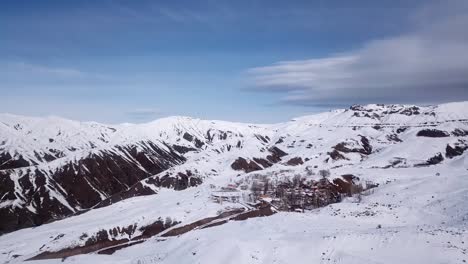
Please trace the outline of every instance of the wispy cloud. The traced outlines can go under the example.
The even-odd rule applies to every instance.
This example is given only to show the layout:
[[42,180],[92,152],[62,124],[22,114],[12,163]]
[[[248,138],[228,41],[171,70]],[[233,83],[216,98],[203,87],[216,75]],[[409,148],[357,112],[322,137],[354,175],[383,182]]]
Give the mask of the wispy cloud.
[[146,121],[150,119],[152,119],[162,114],[162,113],[160,110],[152,108],[136,108],[138,109],[131,110],[127,112],[126,111],[126,115],[130,117],[132,120],[141,121]]
[[64,77],[81,77],[89,74],[82,71],[76,69],[70,68],[66,68],[52,67],[41,65],[22,62],[10,62],[6,63],[6,67],[10,68],[16,71],[27,72],[33,74],[52,75]]
[[468,23],[468,1],[446,1],[443,7],[433,5],[425,7],[415,16],[413,29],[406,34],[367,42],[362,48],[328,57],[308,60],[278,62],[270,66],[254,68],[248,71],[257,90],[268,92],[284,92],[283,101],[287,103],[308,105],[325,104],[337,104],[374,101],[383,102],[427,102],[468,99],[468,35],[465,30]]
[[110,77],[99,73],[91,72],[84,71],[76,68],[68,67],[60,67],[52,66],[41,64],[30,63],[22,61],[11,61],[1,62],[0,60],[0,69],[4,72],[9,74],[22,75],[26,75],[30,77],[39,77],[37,76],[52,78],[99,78],[104,79]]
[[0,61],[0,90],[3,96],[18,96],[31,97],[43,95],[60,96],[69,100],[75,100],[79,97],[88,100],[93,100],[98,96],[110,98],[119,92],[119,88],[129,84],[131,82],[117,75],[113,75],[92,70],[87,71],[76,67],[70,67],[62,65],[56,65],[33,63],[21,61]]
[[123,3],[115,2],[108,2],[111,8],[115,9],[116,13],[120,14],[132,21],[140,21],[152,24],[153,26],[162,25],[167,21],[177,24],[197,23],[204,24],[209,24],[214,23],[218,18],[218,20],[223,17],[217,12],[211,13],[207,12],[206,8],[200,7],[191,9],[174,6],[161,5],[161,3],[154,3],[150,1],[143,4],[144,8],[140,7],[135,8],[133,5],[124,5]]

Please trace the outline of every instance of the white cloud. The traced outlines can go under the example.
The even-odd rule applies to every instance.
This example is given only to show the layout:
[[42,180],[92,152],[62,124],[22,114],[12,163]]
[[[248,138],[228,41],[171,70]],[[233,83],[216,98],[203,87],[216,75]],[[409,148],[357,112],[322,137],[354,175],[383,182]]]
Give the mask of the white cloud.
[[466,30],[468,23],[468,1],[446,1],[442,9],[439,5],[431,5],[424,8],[415,16],[413,29],[409,32],[401,35],[367,42],[359,49],[328,57],[308,60],[279,62],[269,66],[249,69],[255,88],[261,91],[284,92],[283,100],[288,103],[309,105],[324,104],[346,104],[359,102],[429,102],[468,99],[468,34]]

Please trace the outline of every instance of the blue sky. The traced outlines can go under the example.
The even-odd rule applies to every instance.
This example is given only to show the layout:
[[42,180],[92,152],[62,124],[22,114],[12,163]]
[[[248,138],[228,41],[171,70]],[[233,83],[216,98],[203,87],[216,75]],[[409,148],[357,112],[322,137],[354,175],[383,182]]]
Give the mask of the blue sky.
[[[468,43],[465,29],[467,5],[460,1],[216,1],[32,1],[1,0],[0,5],[0,112],[30,115],[56,115],[76,119],[113,123],[122,122],[142,122],[169,115],[180,115],[248,122],[274,122],[285,121],[292,117],[357,103],[435,103],[467,98],[466,82],[467,64],[463,54]],[[430,88],[434,95],[421,95]],[[437,62],[439,68],[426,66]],[[440,87],[444,87],[444,94],[439,94]],[[444,75],[435,77],[434,71]]]

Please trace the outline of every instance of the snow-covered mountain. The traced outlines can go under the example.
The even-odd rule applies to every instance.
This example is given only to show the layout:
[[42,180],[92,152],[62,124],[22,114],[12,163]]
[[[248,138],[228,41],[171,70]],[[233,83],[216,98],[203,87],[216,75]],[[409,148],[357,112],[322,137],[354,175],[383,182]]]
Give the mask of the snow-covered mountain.
[[[390,254],[376,245],[384,240],[396,250],[403,250],[400,244],[391,242],[396,237],[416,243],[422,251],[436,246],[422,240],[430,241],[432,234],[443,234],[450,240],[452,231],[460,239],[451,249],[458,251],[446,259],[439,256],[423,258],[431,263],[449,262],[466,253],[467,233],[464,228],[468,219],[467,207],[464,202],[468,194],[468,159],[465,151],[468,147],[468,101],[426,107],[403,105],[355,105],[350,108],[297,118],[285,123],[261,125],[202,120],[185,117],[171,117],[144,124],[107,125],[91,122],[78,122],[54,117],[34,118],[4,114],[0,116],[0,233],[13,232],[0,237],[0,261],[20,261],[31,258],[60,258],[89,252],[116,253],[109,257],[99,256],[99,261],[131,263],[181,263],[225,263],[227,259],[241,263],[286,263],[284,247],[300,255],[306,251],[300,241],[307,241],[307,232],[311,232],[311,240],[318,248],[308,253],[312,260],[334,263],[346,258],[345,263],[381,262],[363,256],[367,251],[350,243],[362,239],[382,255]],[[282,212],[270,217],[247,220],[244,225],[236,221],[277,212],[320,207],[344,198],[344,202],[300,214]],[[215,246],[215,241],[233,231],[239,233],[234,242]],[[248,242],[242,232],[257,236],[264,248]],[[414,254],[398,260],[405,262],[419,262],[423,259]],[[210,252],[200,252],[211,247],[221,249],[224,245],[226,250],[216,251],[209,262]],[[346,250],[340,253],[329,251],[335,245],[342,245]],[[95,256],[77,257],[84,262],[96,262]],[[326,169],[331,173],[328,180],[317,174]],[[363,197],[359,196],[359,203],[352,203],[361,190],[370,195]],[[162,244],[156,252],[150,249],[156,243]],[[309,230],[308,223],[323,226],[321,230],[316,226]],[[298,198],[285,198],[281,191]],[[182,234],[183,239],[175,240],[174,236]],[[424,235],[417,233],[419,224]],[[323,202],[324,197],[334,201]],[[377,224],[385,226],[376,230]]]

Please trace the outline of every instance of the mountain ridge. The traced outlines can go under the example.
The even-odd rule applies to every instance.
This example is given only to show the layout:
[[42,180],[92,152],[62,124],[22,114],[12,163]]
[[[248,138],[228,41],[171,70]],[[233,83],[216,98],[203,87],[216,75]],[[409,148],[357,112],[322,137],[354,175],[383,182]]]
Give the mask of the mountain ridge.
[[[98,205],[108,205],[133,196],[155,194],[161,187],[181,190],[198,185],[213,177],[231,177],[260,170],[275,170],[292,166],[314,166],[328,168],[358,164],[369,166],[425,166],[461,155],[468,145],[464,137],[468,134],[468,101],[431,106],[422,107],[411,105],[354,105],[347,109],[340,109],[313,115],[295,118],[288,122],[261,125],[191,118],[178,116],[164,118],[143,124],[109,125],[92,122],[81,122],[58,118],[33,118],[0,114],[0,177],[2,184],[0,191],[0,215],[3,220],[0,227],[2,233],[63,218]],[[429,138],[433,129],[443,131],[442,137]],[[428,130],[428,137],[417,136],[424,129]],[[381,158],[381,153],[387,153],[391,158]],[[426,145],[431,140],[433,146]]]

